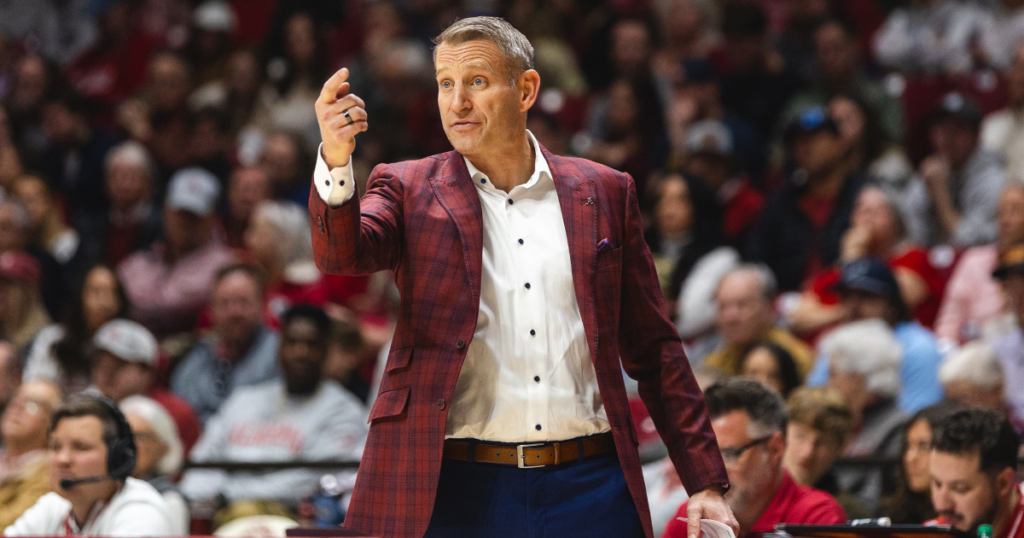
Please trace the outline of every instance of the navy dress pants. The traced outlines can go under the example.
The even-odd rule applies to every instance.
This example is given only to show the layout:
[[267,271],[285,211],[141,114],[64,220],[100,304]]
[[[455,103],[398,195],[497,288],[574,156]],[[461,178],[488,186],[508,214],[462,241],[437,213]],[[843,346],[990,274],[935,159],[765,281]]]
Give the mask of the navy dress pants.
[[460,461],[448,459],[443,460],[435,505],[425,538],[644,538],[644,531],[617,457],[611,454],[554,466],[523,469],[511,466]]

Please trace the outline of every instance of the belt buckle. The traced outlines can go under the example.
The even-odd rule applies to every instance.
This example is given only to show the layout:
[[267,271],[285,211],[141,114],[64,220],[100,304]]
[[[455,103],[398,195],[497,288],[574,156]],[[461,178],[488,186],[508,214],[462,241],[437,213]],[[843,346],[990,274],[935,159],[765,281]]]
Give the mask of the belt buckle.
[[522,469],[533,468],[539,468],[547,466],[546,464],[530,465],[526,465],[524,449],[543,446],[547,443],[535,443],[533,444],[525,444],[517,445],[516,449],[517,451],[517,461],[518,467]]

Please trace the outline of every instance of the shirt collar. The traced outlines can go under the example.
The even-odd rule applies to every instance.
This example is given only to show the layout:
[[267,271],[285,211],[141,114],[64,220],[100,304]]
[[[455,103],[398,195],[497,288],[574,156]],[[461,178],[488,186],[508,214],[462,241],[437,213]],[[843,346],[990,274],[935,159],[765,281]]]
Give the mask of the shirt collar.
[[[527,183],[521,186],[525,188],[529,188],[535,185],[545,176],[553,180],[549,165],[544,157],[539,144],[533,134],[529,130],[525,130],[534,149],[535,157],[534,171]],[[470,176],[473,180],[474,185],[481,186],[478,180],[481,177],[487,178],[487,176],[471,163],[467,158],[463,157],[469,172]]]

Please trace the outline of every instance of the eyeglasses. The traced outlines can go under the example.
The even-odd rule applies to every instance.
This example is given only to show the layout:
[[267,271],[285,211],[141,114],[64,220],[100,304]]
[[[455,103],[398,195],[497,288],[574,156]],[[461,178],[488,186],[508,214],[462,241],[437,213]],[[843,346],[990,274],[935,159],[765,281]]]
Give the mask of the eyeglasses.
[[752,441],[739,447],[719,448],[725,465],[730,466],[735,465],[740,457],[748,450],[754,447],[764,443],[771,439],[773,435],[769,435]]

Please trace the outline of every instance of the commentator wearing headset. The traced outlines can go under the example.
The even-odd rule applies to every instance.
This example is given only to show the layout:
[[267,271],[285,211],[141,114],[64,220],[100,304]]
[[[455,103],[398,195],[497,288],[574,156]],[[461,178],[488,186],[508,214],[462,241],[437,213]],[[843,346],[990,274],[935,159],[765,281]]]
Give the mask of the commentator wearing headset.
[[160,494],[146,482],[129,477],[135,465],[136,449],[130,427],[122,414],[112,402],[104,398],[89,396],[77,396],[61,406],[54,415],[50,426],[49,455],[52,492],[45,495],[3,532],[7,536],[81,535],[86,536],[170,536],[172,527],[168,507]]

